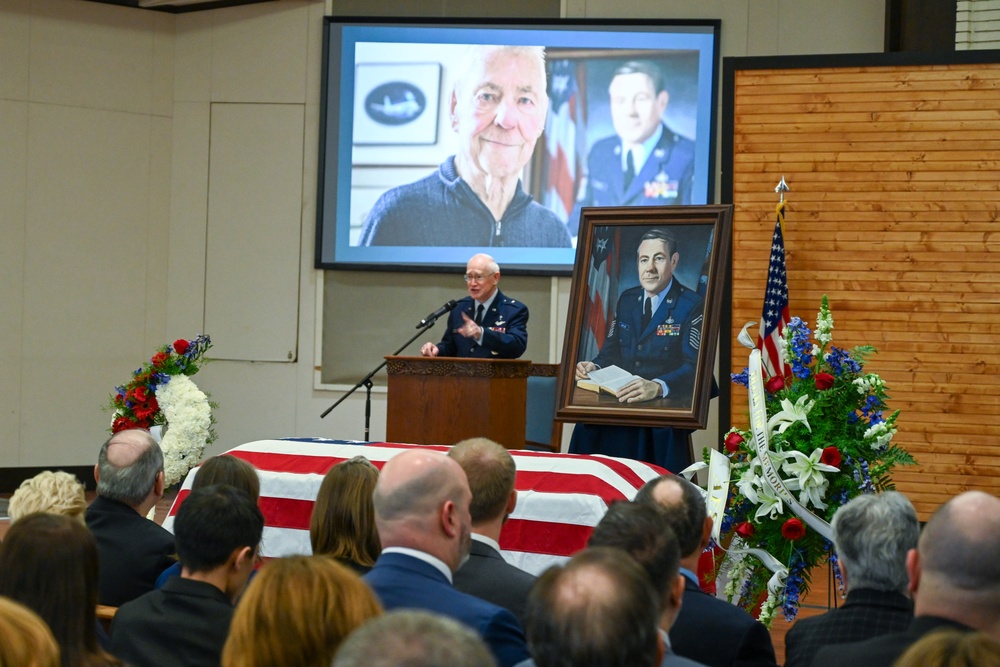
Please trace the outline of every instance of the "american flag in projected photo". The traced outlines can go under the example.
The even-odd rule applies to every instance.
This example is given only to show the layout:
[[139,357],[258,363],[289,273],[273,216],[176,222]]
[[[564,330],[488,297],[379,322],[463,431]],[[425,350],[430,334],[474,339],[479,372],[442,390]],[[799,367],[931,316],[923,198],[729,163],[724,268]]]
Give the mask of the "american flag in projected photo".
[[588,276],[588,302],[586,306],[586,319],[583,336],[580,360],[590,360],[596,356],[604,342],[613,319],[618,293],[620,231],[618,227],[599,226],[594,229],[594,242]]
[[790,374],[792,368],[784,363],[780,351],[783,344],[783,335],[785,327],[790,321],[788,299],[785,247],[783,237],[784,209],[785,205],[782,201],[777,208],[777,218],[774,230],[770,255],[767,284],[765,291],[760,332],[757,342],[757,348],[761,350],[763,363],[766,371],[770,376],[785,376]]
[[[502,530],[500,545],[508,562],[537,575],[552,564],[564,561],[584,547],[593,529],[613,501],[630,500],[645,482],[665,473],[663,468],[637,461],[600,456],[583,456],[511,450],[517,469],[516,485],[519,492],[517,506]],[[357,455],[363,455],[380,468],[386,461],[405,449],[420,446],[388,443],[366,443],[318,439],[259,440],[242,445],[225,453],[248,461],[257,468],[261,482],[260,508],[266,520],[261,555],[269,558],[311,553],[308,528],[313,505],[324,475],[334,465]],[[197,467],[188,474],[163,524],[172,533],[175,512],[189,492],[197,472]],[[423,446],[442,452],[448,451],[445,446]]]
[[579,120],[578,89],[576,78],[576,65],[567,60],[560,60],[553,63],[551,73],[551,87],[550,110],[547,118],[545,131],[548,162],[548,185],[544,205],[557,214],[562,221],[566,222],[574,205],[576,194],[576,180],[581,171],[584,152],[580,149],[577,129]]

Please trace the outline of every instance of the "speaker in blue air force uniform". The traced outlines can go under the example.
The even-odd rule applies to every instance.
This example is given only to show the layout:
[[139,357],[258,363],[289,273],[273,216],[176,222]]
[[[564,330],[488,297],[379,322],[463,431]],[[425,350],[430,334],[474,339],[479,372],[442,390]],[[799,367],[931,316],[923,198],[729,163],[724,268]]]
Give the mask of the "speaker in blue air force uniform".
[[695,143],[671,130],[662,120],[669,98],[661,72],[652,62],[631,61],[615,70],[609,87],[611,115],[616,135],[599,140],[591,149],[588,158],[588,174],[568,222],[571,235],[577,235],[581,209],[586,206],[654,206],[690,204],[694,179]]

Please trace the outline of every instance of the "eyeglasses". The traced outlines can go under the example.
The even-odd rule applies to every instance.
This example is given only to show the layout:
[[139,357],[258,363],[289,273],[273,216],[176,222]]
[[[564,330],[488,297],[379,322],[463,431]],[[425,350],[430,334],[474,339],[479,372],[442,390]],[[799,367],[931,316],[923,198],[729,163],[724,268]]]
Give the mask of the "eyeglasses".
[[466,283],[473,282],[483,282],[487,278],[491,277],[494,274],[485,274],[487,275],[480,274],[468,273],[464,275],[464,279]]

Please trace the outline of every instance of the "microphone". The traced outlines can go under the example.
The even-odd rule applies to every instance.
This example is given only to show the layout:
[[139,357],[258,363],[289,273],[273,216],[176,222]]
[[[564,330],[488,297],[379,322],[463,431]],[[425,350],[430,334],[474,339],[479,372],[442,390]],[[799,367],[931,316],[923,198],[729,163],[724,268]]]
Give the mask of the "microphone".
[[457,304],[456,300],[451,300],[421,320],[415,328],[420,328],[427,325],[428,323],[432,323],[442,315],[452,310]]

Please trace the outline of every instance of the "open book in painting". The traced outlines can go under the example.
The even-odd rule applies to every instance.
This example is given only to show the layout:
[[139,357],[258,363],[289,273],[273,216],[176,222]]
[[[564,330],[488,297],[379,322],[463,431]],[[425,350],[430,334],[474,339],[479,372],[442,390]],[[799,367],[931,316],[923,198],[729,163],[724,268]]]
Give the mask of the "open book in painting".
[[626,371],[615,365],[604,368],[596,369],[589,372],[588,379],[577,380],[577,386],[583,389],[596,392],[602,391],[614,395],[623,387],[634,380],[642,378]]

